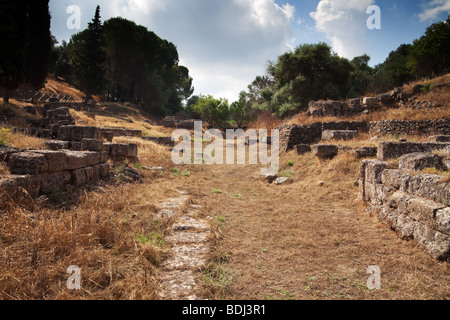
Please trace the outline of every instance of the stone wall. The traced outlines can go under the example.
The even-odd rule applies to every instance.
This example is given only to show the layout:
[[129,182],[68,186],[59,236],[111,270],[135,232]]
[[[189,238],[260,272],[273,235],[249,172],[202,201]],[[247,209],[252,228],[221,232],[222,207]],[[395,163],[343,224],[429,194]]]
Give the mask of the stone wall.
[[322,140],[323,131],[338,130],[352,130],[360,132],[367,132],[368,128],[367,123],[363,122],[356,122],[344,121],[342,122],[332,122],[316,123],[309,125],[288,125],[279,127],[280,133],[280,150],[287,152],[287,151],[291,150],[297,145],[313,145]]
[[365,160],[361,162],[359,178],[359,198],[369,204],[368,211],[372,214],[376,214],[379,220],[387,224],[402,240],[414,240],[420,245],[435,259],[444,260],[450,258],[450,209],[448,205],[450,200],[450,182],[446,181],[442,175],[436,174],[424,174],[419,171],[428,167],[444,170],[450,169],[447,157],[429,153],[409,153],[400,157],[398,167],[390,168],[387,162],[380,160]]
[[371,122],[369,126],[369,130],[370,134],[375,135],[403,135],[450,135],[450,119],[439,119],[435,120],[417,120],[413,121],[407,120],[390,120],[375,122]]
[[17,152],[10,155],[7,164],[9,169],[10,175],[4,176],[0,184],[0,193],[3,201],[12,200],[18,200],[17,197],[25,190],[32,198],[58,190],[63,190],[69,186],[79,187],[89,183],[97,181],[109,175],[110,167],[108,163],[108,156],[106,152],[87,152],[64,150],[55,151],[49,150],[28,150],[30,151]]

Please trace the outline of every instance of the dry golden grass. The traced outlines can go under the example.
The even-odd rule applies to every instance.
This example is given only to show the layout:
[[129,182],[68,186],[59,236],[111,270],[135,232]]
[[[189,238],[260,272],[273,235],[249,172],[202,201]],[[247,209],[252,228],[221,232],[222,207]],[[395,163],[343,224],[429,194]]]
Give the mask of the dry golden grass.
[[63,79],[57,78],[53,76],[49,75],[46,80],[45,87],[42,91],[42,92],[46,92],[50,94],[72,95],[74,101],[79,102],[83,101],[85,96],[84,94],[72,86],[68,85]]
[[140,164],[144,166],[162,167],[167,169],[171,167],[172,163],[168,145],[167,147],[153,142],[134,137],[115,137],[112,142],[119,143],[133,143],[138,145],[138,156]]
[[447,74],[442,76],[433,78],[423,78],[419,80],[414,81],[404,85],[403,87],[405,91],[411,93],[412,91],[413,86],[417,84],[425,84],[436,85],[444,83],[449,83],[450,81],[450,74]]
[[11,146],[21,149],[31,148],[32,149],[41,149],[45,147],[45,139],[38,138],[36,137],[30,136],[20,133],[11,133],[9,137],[9,141]]

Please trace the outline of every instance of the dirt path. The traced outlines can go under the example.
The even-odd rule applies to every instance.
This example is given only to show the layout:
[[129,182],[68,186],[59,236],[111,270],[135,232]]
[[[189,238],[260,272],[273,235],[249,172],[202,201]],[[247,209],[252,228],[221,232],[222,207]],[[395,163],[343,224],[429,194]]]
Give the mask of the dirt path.
[[[222,236],[215,250],[215,257],[220,257],[207,271],[214,298],[239,299],[448,299],[450,295],[450,264],[436,262],[412,242],[401,241],[385,226],[366,214],[361,203],[356,201],[358,189],[354,184],[358,165],[353,160],[339,159],[329,163],[321,164],[308,157],[301,158],[285,155],[282,162],[294,157],[296,163],[292,168],[284,167],[291,171],[294,184],[278,186],[263,181],[258,177],[259,168],[252,166],[193,166],[185,167],[191,175],[175,178],[174,183],[201,204],[202,217],[212,217]],[[366,286],[369,275],[366,268],[373,265],[379,266],[381,271],[381,290],[369,290]],[[323,187],[318,185],[319,180],[325,180]],[[347,166],[347,170],[339,171],[342,166]]]

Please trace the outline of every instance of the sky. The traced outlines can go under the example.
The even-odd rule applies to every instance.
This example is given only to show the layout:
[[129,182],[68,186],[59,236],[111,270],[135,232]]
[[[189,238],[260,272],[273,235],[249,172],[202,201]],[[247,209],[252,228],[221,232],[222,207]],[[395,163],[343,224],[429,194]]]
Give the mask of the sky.
[[264,75],[269,62],[275,62],[278,56],[303,44],[324,42],[329,44],[338,55],[350,59],[367,53],[371,57],[370,66],[382,63],[399,45],[410,43],[423,35],[427,27],[436,22],[445,20],[450,13],[450,0],[228,0],[50,0],[50,10],[52,17],[51,31],[60,43],[64,40],[69,41],[72,35],[85,29],[94,16],[96,6],[100,4],[102,21],[119,16],[133,21],[148,28],[160,37],[173,43],[177,48],[181,65],[186,66],[194,80],[195,95],[212,95],[217,98],[227,98],[230,103],[237,100],[241,91],[246,90],[249,84],[259,75]]

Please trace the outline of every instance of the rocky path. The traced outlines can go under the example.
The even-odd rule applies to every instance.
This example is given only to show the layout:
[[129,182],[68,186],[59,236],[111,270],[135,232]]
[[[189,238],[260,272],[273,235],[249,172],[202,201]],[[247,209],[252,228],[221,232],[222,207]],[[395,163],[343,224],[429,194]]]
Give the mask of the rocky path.
[[[180,197],[169,199],[169,201],[163,204],[158,216],[159,219],[169,219],[174,218],[175,220],[170,229],[170,233],[165,239],[167,243],[171,246],[172,256],[163,263],[159,277],[160,284],[159,295],[162,300],[195,300],[199,299],[197,291],[199,286],[199,269],[205,265],[210,248],[209,242],[211,233],[211,227],[208,222],[197,218],[197,214],[200,207],[190,203],[188,195],[180,191]],[[185,212],[180,214],[181,209],[187,205]]]

